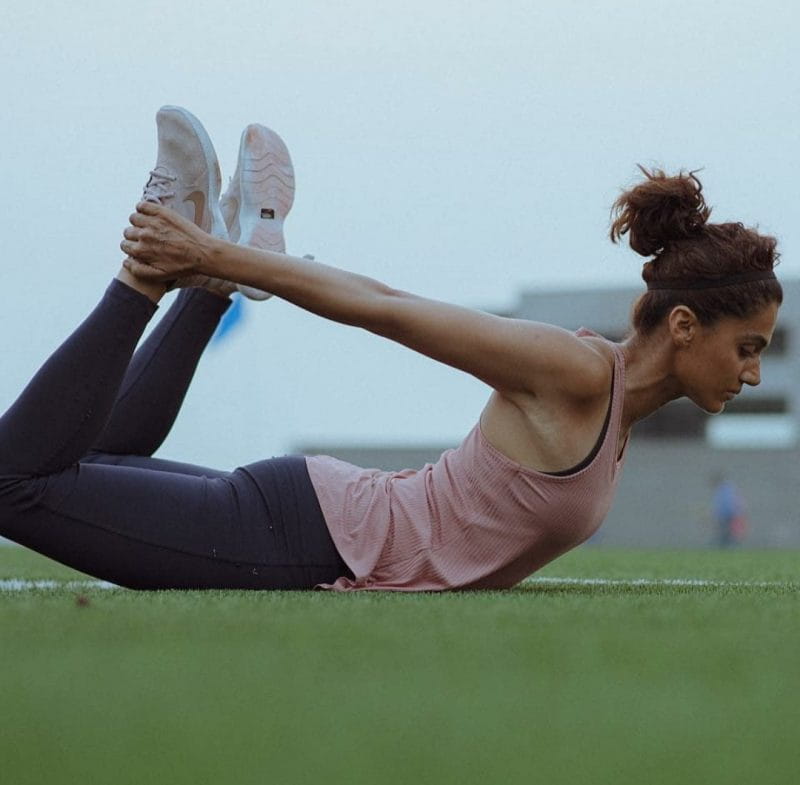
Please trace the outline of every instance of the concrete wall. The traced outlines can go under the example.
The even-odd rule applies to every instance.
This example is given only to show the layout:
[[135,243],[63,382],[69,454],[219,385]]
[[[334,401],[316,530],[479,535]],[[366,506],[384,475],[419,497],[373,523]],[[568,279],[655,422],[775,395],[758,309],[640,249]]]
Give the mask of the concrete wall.
[[800,451],[744,450],[709,451],[703,444],[671,439],[631,441],[615,505],[600,533],[599,540],[610,545],[641,547],[695,547],[707,545],[713,541],[714,533],[711,514],[712,476],[723,473],[740,489],[747,507],[750,530],[744,543],[752,547],[800,547]]

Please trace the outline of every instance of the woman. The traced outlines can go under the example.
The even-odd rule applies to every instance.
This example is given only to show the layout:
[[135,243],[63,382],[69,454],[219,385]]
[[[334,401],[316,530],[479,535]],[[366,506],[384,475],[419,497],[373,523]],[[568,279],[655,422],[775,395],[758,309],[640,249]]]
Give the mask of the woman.
[[[627,233],[633,250],[649,258],[642,273],[649,289],[635,305],[632,337],[619,346],[585,329],[574,333],[548,325],[503,318],[413,296],[357,274],[215,237],[168,206],[182,175],[176,165],[167,179],[150,185],[123,235],[124,266],[95,310],[45,365],[0,422],[0,534],[90,574],[133,588],[302,588],[432,590],[510,587],[596,531],[612,503],[631,426],[669,401],[685,396],[708,412],[718,412],[745,386],[760,383],[760,355],[770,342],[783,292],[772,271],[777,258],[775,241],[737,223],[711,224],[697,177],[644,171],[645,181],[618,197],[610,236],[615,242]],[[457,449],[446,451],[436,464],[397,473],[365,470],[326,456],[274,458],[226,473],[150,458],[171,424],[203,348],[225,306],[232,284],[271,293],[321,316],[376,333],[479,378],[494,389],[478,423]],[[204,285],[186,290],[131,361],[135,345],[167,286]]]

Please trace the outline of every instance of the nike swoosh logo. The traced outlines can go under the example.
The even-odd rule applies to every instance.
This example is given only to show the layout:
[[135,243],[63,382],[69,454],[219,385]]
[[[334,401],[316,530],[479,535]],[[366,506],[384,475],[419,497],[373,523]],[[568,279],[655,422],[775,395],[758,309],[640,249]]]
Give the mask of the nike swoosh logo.
[[206,200],[205,195],[202,191],[196,190],[187,196],[183,202],[190,201],[194,204],[194,224],[205,230],[210,229],[203,226],[203,218],[205,210]]

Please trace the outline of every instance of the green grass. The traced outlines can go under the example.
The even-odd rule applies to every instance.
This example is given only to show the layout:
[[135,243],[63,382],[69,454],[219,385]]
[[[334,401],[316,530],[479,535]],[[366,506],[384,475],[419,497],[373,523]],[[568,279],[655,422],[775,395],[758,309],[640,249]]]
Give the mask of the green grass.
[[[0,593],[0,702],[4,718],[0,744],[0,781],[5,785],[32,783],[235,783],[325,783],[488,783],[603,784],[798,783],[800,776],[800,555],[795,551],[629,551],[585,547],[550,565],[539,576],[574,578],[689,578],[726,582],[713,586],[528,584],[509,592],[434,594],[183,592],[144,593],[71,587]],[[82,576],[20,549],[0,547],[0,577],[67,580]],[[86,594],[89,605],[77,605],[77,594]]]

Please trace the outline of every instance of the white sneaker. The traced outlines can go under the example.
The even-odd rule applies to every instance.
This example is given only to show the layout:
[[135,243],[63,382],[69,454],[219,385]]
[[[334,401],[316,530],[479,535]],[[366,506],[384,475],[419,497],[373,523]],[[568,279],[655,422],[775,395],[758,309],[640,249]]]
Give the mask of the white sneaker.
[[[142,200],[159,203],[179,213],[209,234],[226,239],[228,235],[219,206],[221,179],[219,163],[209,136],[198,119],[185,109],[175,106],[162,106],[156,116],[158,139],[158,151],[156,164],[144,189]],[[173,285],[178,287],[203,286],[227,295],[236,290],[234,283],[197,274],[179,279]]]
[[[282,227],[294,201],[294,172],[289,152],[284,142],[274,131],[259,124],[250,124],[242,133],[236,171],[219,205],[232,242],[285,254],[286,247]],[[271,294],[252,287],[236,284],[239,291],[251,300],[266,300]]]

